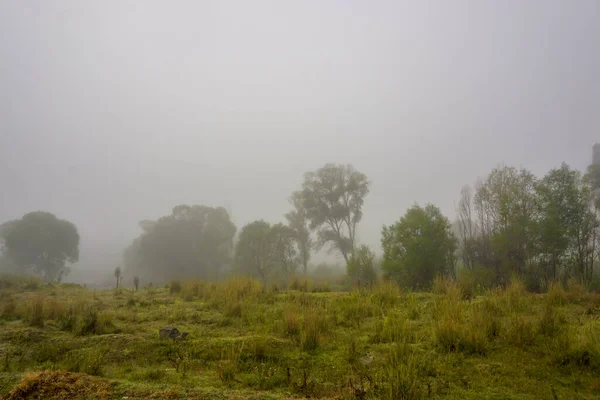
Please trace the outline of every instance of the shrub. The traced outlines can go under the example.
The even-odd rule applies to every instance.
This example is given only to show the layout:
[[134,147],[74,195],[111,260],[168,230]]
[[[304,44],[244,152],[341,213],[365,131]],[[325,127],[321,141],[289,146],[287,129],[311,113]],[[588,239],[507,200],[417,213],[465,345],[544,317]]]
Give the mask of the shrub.
[[376,282],[377,278],[374,266],[374,261],[375,255],[368,246],[363,245],[354,251],[347,263],[347,273],[353,284],[360,286],[371,286]]
[[303,292],[307,292],[308,290],[308,281],[305,279],[302,280],[297,277],[294,277],[290,285],[289,286],[290,290],[295,290]]
[[96,334],[100,335],[103,334],[116,333],[118,331],[114,324],[112,315],[107,312],[102,312],[100,313],[93,309],[89,308],[78,315],[77,321],[72,328],[75,334],[82,336]]

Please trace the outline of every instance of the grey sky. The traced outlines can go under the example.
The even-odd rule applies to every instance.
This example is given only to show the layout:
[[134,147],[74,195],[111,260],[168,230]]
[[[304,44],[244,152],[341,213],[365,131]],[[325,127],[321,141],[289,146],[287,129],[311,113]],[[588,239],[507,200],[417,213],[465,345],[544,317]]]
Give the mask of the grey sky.
[[167,214],[176,203],[223,205],[230,209],[238,227],[254,219],[279,220],[288,209],[287,196],[300,185],[303,173],[329,162],[352,163],[373,181],[359,233],[361,241],[379,248],[380,225],[394,222],[413,202],[434,202],[452,219],[461,187],[474,181],[500,162],[526,167],[539,175],[564,161],[582,170],[590,161],[592,144],[600,138],[600,2],[595,0],[433,1],[144,1],[15,1],[0,1],[0,221],[19,217],[30,210],[45,209],[76,223],[82,235],[82,265],[97,265],[96,254],[117,253],[138,233],[137,221]]

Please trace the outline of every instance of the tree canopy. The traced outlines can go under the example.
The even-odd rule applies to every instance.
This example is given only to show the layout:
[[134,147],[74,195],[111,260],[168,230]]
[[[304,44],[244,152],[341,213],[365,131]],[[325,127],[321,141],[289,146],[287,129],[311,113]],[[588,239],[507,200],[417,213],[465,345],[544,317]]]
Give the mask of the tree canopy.
[[317,229],[317,249],[329,244],[331,250],[339,252],[347,262],[355,248],[356,242],[356,228],[363,215],[362,209],[365,198],[369,192],[370,183],[365,174],[358,171],[351,165],[327,164],[316,171],[305,174],[302,190],[299,195],[306,213],[306,217],[310,223],[310,229]]
[[66,263],[76,263],[79,258],[79,242],[80,238],[76,226],[71,222],[59,219],[53,213],[39,211],[26,214],[19,220],[11,221],[2,225],[1,234],[4,240],[3,252],[21,272],[32,272],[47,280],[59,281],[70,271]]
[[259,278],[265,284],[271,279],[277,277],[290,277],[296,270],[297,251],[294,245],[295,235],[292,229],[280,223],[272,225],[262,220],[258,220],[248,224],[242,228],[236,248],[236,271]]
[[402,284],[412,288],[428,288],[436,275],[454,275],[454,255],[457,245],[457,241],[451,231],[451,226],[449,221],[436,206],[429,204],[424,207],[417,205],[412,206],[399,221],[392,225],[383,227],[381,240],[384,253],[382,270]]
[[374,266],[375,255],[368,246],[362,245],[357,248],[350,258],[347,264],[347,274],[354,284],[358,286],[368,286],[373,284],[376,282],[377,278]]
[[129,275],[139,275],[146,279],[166,280],[171,278],[194,277],[215,279],[225,267],[231,263],[233,240],[236,230],[226,210],[221,207],[210,207],[198,205],[179,205],[174,207],[171,214],[154,221],[143,220],[139,225],[144,231],[124,252],[125,269]]
[[592,188],[596,168],[590,167],[585,178],[577,171],[563,163],[560,167],[550,170],[542,179],[538,179],[529,171],[505,166],[494,168],[486,178],[477,184],[474,197],[463,195],[459,204],[459,219],[461,226],[472,225],[471,230],[461,229],[461,232],[468,232],[467,237],[461,237],[461,253],[464,267],[469,269],[480,268],[493,272],[494,284],[506,284],[513,273],[524,276],[530,288],[538,290],[550,280],[574,278],[583,281],[591,281],[598,237],[598,220]]
[[287,219],[289,228],[293,231],[294,237],[298,250],[300,261],[303,267],[304,274],[307,274],[308,263],[311,256],[311,250],[314,244],[309,226],[307,211],[303,203],[302,192],[297,191],[293,193],[290,199],[290,203],[294,206],[292,210],[285,214],[285,218]]

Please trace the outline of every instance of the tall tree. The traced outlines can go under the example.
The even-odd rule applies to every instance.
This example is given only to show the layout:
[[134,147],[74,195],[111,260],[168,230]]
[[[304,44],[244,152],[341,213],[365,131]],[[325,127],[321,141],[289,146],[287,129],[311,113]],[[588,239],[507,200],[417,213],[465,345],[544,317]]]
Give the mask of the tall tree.
[[458,225],[458,238],[460,242],[460,254],[464,268],[471,269],[475,268],[476,256],[477,227],[474,218],[472,202],[473,195],[470,186],[465,186],[461,191],[461,197],[457,207]]
[[237,270],[248,275],[258,277],[265,284],[273,277],[280,274],[290,276],[295,270],[296,250],[294,244],[294,233],[290,228],[282,224],[271,225],[263,220],[259,220],[248,224],[242,228],[236,247],[235,257]]
[[153,279],[165,281],[172,278],[194,277],[213,279],[217,277],[222,269],[230,263],[233,249],[233,239],[236,229],[225,209],[221,207],[179,205],[174,207],[172,213],[155,221],[142,221],[140,225],[144,231],[139,238],[135,239],[124,253],[125,269],[129,275],[143,275],[146,280]]
[[284,215],[287,220],[289,228],[293,231],[295,240],[298,248],[298,251],[304,274],[306,275],[308,264],[311,254],[311,249],[314,244],[310,233],[307,211],[303,203],[302,192],[298,191],[293,193],[290,199],[293,209]]
[[70,271],[66,264],[78,262],[79,255],[79,236],[76,226],[69,221],[58,219],[53,213],[38,211],[26,214],[21,219],[4,226],[3,232],[5,253],[23,273],[30,269],[45,279],[59,281]]
[[478,218],[478,231],[480,232],[479,259],[480,264],[494,269],[497,283],[507,283],[511,272],[524,273],[528,264],[534,258],[536,245],[535,237],[537,213],[536,195],[535,191],[536,177],[526,169],[518,170],[513,167],[504,166],[493,169],[486,179],[478,184],[474,198],[474,203]]
[[384,252],[382,270],[404,285],[414,288],[421,288],[430,286],[436,275],[454,275],[455,262],[454,255],[457,245],[457,241],[451,231],[451,225],[449,221],[436,206],[429,204],[424,207],[417,205],[412,206],[395,224],[382,227],[382,245]]
[[374,266],[375,255],[368,246],[364,245],[358,247],[354,253],[351,256],[347,265],[347,274],[356,286],[369,286],[375,283],[377,278]]
[[356,241],[356,228],[363,215],[362,209],[365,197],[369,192],[369,182],[365,174],[358,171],[351,165],[327,164],[316,171],[305,174],[304,182],[301,193],[302,203],[306,210],[311,229],[317,229],[317,247],[321,248],[326,244],[330,245],[330,249],[339,252],[347,263],[355,247]]
[[578,175],[577,171],[571,169],[564,163],[561,168],[550,170],[536,186],[540,211],[540,217],[538,225],[539,262],[542,274],[548,279],[557,279],[568,252],[572,238],[576,231],[576,216],[578,212]]

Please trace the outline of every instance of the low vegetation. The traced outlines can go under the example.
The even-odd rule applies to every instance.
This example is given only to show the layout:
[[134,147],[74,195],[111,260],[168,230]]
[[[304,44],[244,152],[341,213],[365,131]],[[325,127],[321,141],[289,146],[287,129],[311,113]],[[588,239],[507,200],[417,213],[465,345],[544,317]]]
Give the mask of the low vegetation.
[[[583,399],[600,397],[600,296],[573,283],[569,285],[551,284],[546,294],[531,294],[516,278],[504,288],[464,294],[463,284],[438,277],[431,292],[405,292],[389,281],[347,292],[319,292],[319,286],[302,279],[288,285],[297,289],[266,288],[254,280],[239,278],[217,283],[175,280],[168,286],[139,289],[90,290],[76,285],[35,283],[29,278],[1,277],[0,284],[0,397],[7,399],[43,398],[50,399],[145,398],[176,399],[269,399],[313,397],[343,399],[415,399],[438,398],[460,399],[511,398]],[[182,340],[159,339],[158,329],[169,324],[189,334]]]

